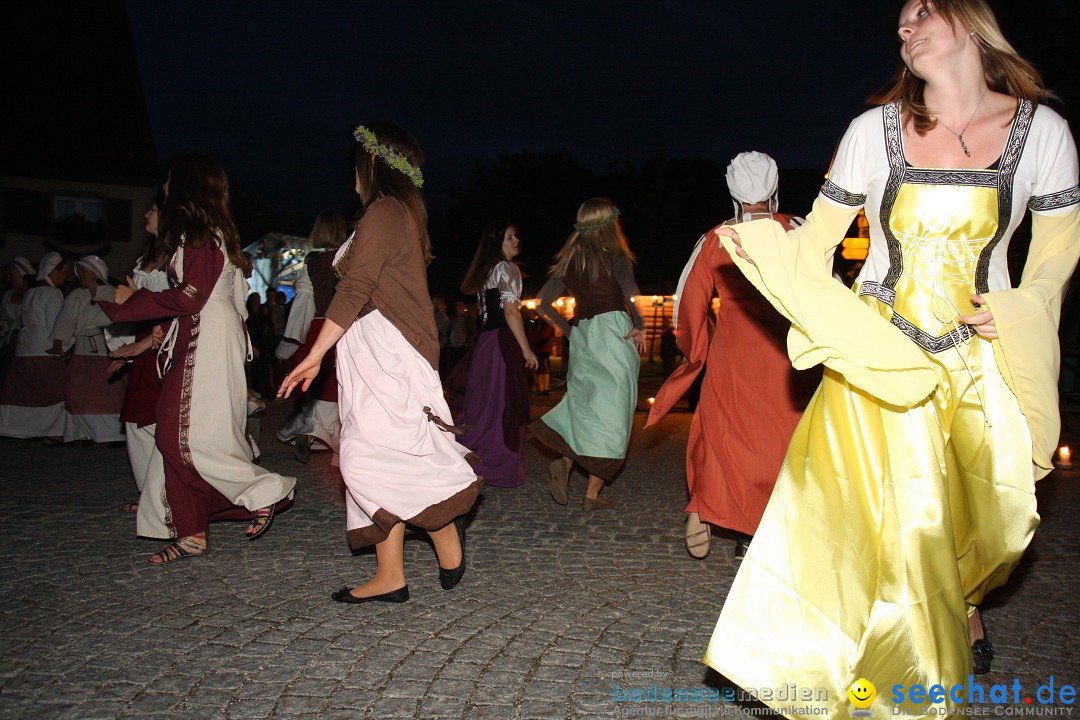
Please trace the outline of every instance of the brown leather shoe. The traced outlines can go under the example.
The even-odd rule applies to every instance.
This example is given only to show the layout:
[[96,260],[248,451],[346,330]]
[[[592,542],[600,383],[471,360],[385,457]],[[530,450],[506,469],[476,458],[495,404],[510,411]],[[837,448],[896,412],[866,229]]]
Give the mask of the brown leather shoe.
[[550,492],[553,499],[560,505],[568,505],[568,486],[569,476],[573,463],[572,459],[565,457],[559,457],[552,461],[549,469],[550,475]]
[[617,504],[615,500],[606,499],[602,497],[598,497],[595,499],[584,497],[582,503],[582,509],[588,512],[606,509],[613,507]]

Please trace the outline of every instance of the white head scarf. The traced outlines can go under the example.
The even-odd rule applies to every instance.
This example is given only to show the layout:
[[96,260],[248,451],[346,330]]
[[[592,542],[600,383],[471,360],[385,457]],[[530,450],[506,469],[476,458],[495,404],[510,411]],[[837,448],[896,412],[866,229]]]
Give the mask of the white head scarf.
[[96,275],[101,282],[106,283],[108,276],[108,270],[105,262],[95,255],[89,255],[82,258],[75,263],[76,267],[80,266],[90,270]]
[[768,155],[760,152],[752,151],[741,153],[733,159],[727,169],[726,177],[729,191],[736,204],[735,209],[737,215],[740,211],[739,204],[755,204],[770,201],[770,212],[776,212],[778,201],[778,171],[775,161]]
[[19,270],[21,275],[30,275],[35,274],[35,269],[28,259],[24,257],[16,257],[10,261],[10,265],[14,266]]
[[38,281],[45,280],[50,273],[62,262],[62,256],[56,252],[49,252],[43,256],[39,263],[36,278]]

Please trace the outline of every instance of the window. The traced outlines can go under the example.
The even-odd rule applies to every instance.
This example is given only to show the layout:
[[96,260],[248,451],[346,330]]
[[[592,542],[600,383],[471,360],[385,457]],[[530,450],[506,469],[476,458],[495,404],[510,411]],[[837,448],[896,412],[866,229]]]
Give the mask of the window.
[[100,223],[103,218],[102,202],[100,199],[63,196],[54,196],[53,220],[65,220],[69,218],[77,218],[90,223]]

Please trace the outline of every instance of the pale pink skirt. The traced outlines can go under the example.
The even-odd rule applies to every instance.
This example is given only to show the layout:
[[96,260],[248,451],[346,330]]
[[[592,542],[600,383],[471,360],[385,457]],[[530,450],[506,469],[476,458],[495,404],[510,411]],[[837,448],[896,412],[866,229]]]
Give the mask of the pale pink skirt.
[[440,429],[425,410],[447,422],[451,418],[436,371],[380,312],[374,311],[353,323],[337,345],[337,370],[339,382],[340,446],[340,468],[346,483],[347,526],[350,543],[354,548],[381,541],[394,523],[404,520],[428,530],[438,529],[472,507],[481,483],[464,457],[469,451],[449,432]]

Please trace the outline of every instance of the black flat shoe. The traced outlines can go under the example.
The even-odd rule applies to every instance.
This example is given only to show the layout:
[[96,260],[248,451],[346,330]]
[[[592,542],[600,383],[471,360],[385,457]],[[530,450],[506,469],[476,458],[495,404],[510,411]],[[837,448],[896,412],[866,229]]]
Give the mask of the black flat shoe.
[[446,570],[441,567],[439,568],[440,584],[444,590],[450,590],[458,584],[462,577],[465,571],[465,541],[464,516],[460,516],[454,520],[454,524],[457,530],[461,549],[461,562],[458,567],[452,570]]
[[972,643],[973,670],[973,674],[980,675],[989,673],[991,669],[991,665],[994,655],[993,647],[989,641],[984,639],[978,639]]
[[352,595],[348,586],[344,587],[332,594],[332,599],[337,602],[346,603],[359,604],[369,602],[379,602],[402,603],[410,599],[408,584],[401,588],[389,592],[367,597],[357,597]]

